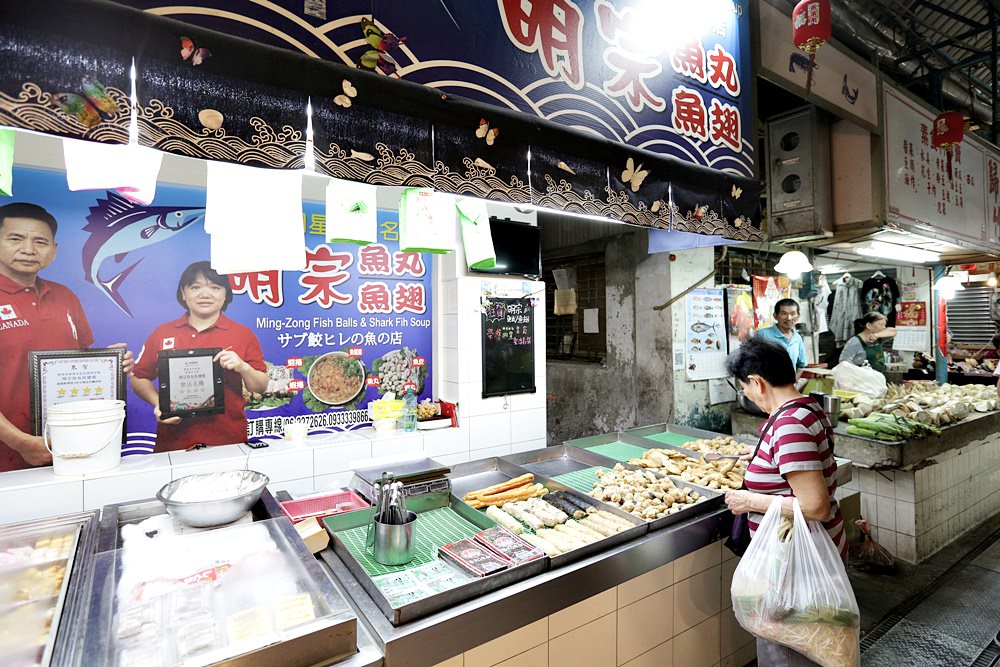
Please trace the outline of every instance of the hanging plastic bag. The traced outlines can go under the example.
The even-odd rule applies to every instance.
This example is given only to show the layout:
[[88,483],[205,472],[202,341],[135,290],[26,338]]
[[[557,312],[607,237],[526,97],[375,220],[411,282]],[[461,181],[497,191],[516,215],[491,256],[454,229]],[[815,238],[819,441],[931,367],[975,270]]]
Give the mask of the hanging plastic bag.
[[860,367],[844,360],[832,369],[836,388],[847,391],[858,392],[874,398],[879,398],[885,396],[887,389],[887,381],[883,374],[870,367]]
[[860,667],[859,637],[860,631],[859,609],[839,553],[822,524],[804,519],[798,501],[794,501],[794,520],[783,519],[780,514],[781,498],[775,498],[734,574],[731,591],[734,613],[743,628],[756,636],[791,648],[824,667]]

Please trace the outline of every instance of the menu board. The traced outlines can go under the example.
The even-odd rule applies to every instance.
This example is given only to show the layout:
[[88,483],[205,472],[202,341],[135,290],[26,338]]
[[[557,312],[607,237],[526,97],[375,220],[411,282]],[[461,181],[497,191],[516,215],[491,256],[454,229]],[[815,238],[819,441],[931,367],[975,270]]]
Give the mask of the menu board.
[[534,309],[530,298],[525,297],[509,298],[489,297],[482,310],[483,387],[482,396],[486,397],[520,393],[532,393],[536,392],[534,361]]
[[986,189],[984,181],[984,152],[980,145],[967,138],[951,150],[952,174],[948,175],[946,150],[931,146],[932,128],[935,114],[903,96],[887,85],[884,89],[885,133],[885,151],[888,205],[887,218],[889,222],[918,228],[929,236],[980,244],[986,242]]

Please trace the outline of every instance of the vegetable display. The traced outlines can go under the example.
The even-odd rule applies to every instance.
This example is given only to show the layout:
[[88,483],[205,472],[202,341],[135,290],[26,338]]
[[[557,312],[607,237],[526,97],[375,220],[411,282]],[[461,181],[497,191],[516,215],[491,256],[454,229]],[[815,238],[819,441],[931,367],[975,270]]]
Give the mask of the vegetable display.
[[[940,385],[920,382],[903,385],[889,385],[885,397],[876,399],[861,394],[851,399],[851,404],[841,411],[841,416],[856,428],[866,428],[859,424],[852,424],[852,420],[866,418],[876,413],[905,418],[913,422],[935,426],[945,426],[965,419],[973,412],[985,413],[996,410],[998,404],[996,390],[993,386],[979,385]],[[877,437],[851,431],[850,426],[847,432],[865,437]],[[918,432],[912,435],[925,435]],[[902,438],[890,438],[897,441]]]

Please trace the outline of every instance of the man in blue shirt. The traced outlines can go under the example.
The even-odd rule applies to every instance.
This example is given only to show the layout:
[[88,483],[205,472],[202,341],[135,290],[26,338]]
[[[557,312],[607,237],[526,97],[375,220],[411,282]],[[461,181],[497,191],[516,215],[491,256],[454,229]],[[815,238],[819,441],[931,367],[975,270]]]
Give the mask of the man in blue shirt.
[[775,325],[759,330],[756,335],[766,340],[776,343],[787,351],[796,370],[796,379],[800,378],[803,370],[807,363],[804,342],[801,336],[795,329],[795,325],[800,316],[798,304],[794,299],[780,299],[775,305],[774,312]]

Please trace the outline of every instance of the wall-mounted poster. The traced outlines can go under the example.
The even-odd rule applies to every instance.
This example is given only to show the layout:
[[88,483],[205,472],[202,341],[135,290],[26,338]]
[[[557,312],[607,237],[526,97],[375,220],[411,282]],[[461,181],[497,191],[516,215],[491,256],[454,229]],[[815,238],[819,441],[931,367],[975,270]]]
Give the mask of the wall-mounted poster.
[[752,290],[751,286],[728,286],[726,290],[726,305],[729,345],[729,350],[733,351],[747,338],[753,335],[756,330],[754,324],[754,311]]
[[757,332],[774,324],[773,315],[775,305],[780,299],[791,298],[792,293],[790,281],[787,276],[752,276],[755,317],[755,325]]
[[[420,399],[431,395],[432,340],[431,263],[427,255],[399,251],[399,221],[395,211],[378,210],[378,242],[365,246],[326,242],[325,203],[304,201],[302,213],[307,265],[304,271],[263,271],[225,276],[233,295],[221,315],[243,332],[236,349],[254,350],[267,374],[267,386],[260,392],[239,391],[226,395],[227,415],[231,397],[243,406],[247,439],[281,435],[286,422],[305,422],[313,433],[354,428],[369,423],[367,404],[391,391],[399,395],[407,382],[415,382]],[[144,367],[143,354],[151,355],[150,376],[155,376],[158,351],[184,348],[182,337],[168,328],[182,325],[187,310],[179,300],[179,278],[193,263],[210,259],[210,237],[204,230],[205,190],[160,184],[153,206],[136,205],[109,191],[67,191],[66,174],[16,167],[17,200],[42,206],[58,220],[58,255],[38,276],[62,284],[78,298],[97,347],[123,342],[135,355],[137,368]],[[153,451],[157,429],[152,405],[135,394],[132,380],[127,389],[127,437],[124,454]],[[155,333],[167,331],[156,337],[156,349],[141,351]],[[0,196],[0,206],[13,202],[12,198]],[[190,347],[216,347],[212,341]],[[5,329],[0,326],[0,350]]]
[[898,304],[900,310],[896,319],[896,326],[897,334],[893,340],[893,349],[904,351],[916,351],[925,352],[929,346],[929,332],[927,324],[927,303],[920,301],[903,301]]
[[685,295],[685,305],[686,315],[685,330],[686,372],[688,379],[697,380],[726,377],[724,366],[728,351],[726,336],[726,319],[722,289],[696,289]]

